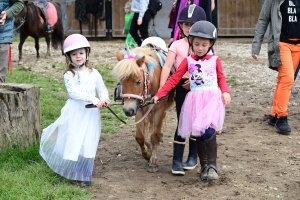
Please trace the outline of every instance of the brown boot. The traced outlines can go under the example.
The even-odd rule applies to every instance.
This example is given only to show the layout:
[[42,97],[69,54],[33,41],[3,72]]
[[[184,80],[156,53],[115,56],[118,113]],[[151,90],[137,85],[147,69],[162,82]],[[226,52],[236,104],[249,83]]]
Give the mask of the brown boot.
[[201,180],[206,180],[207,178],[207,168],[208,170],[207,161],[206,148],[206,144],[205,142],[201,142],[198,138],[197,140],[197,145],[198,155],[200,162],[201,167],[200,172],[200,176]]
[[216,134],[214,134],[209,140],[205,141],[206,145],[207,159],[208,168],[207,173],[207,179],[210,180],[218,179],[219,178],[218,173],[216,161],[217,157],[217,149]]

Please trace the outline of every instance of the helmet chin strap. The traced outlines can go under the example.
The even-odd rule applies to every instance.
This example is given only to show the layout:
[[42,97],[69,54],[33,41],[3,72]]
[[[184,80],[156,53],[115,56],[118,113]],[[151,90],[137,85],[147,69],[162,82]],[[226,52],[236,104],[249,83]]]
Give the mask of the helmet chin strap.
[[85,64],[84,62],[82,65],[78,65],[72,62],[70,62],[71,65],[79,69],[83,67]]

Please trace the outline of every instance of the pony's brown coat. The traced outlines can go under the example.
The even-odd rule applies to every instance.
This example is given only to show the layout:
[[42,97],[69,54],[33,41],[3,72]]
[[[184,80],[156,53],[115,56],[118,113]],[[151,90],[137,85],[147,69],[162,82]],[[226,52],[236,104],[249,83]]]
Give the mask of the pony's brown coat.
[[[158,56],[149,48],[137,47],[131,51],[138,55],[136,59],[132,58],[128,59],[123,59],[123,56],[119,52],[116,56],[119,61],[112,71],[112,73],[120,82],[122,86],[122,94],[128,93],[131,94],[142,95],[144,91],[144,75],[141,66],[148,70],[150,83],[149,84],[149,93],[155,95],[159,88],[161,69]],[[136,133],[135,137],[138,144],[139,144],[144,158],[149,161],[148,172],[155,172],[158,170],[157,155],[158,144],[162,141],[163,134],[162,131],[163,122],[166,115],[166,111],[174,106],[174,94],[172,91],[168,97],[157,104],[154,107],[147,117],[140,123],[136,125]],[[144,116],[147,111],[148,107],[143,108],[139,108],[140,100],[132,98],[124,98],[123,110],[125,114],[131,116],[135,115],[135,120],[137,121]],[[148,63],[154,64],[155,66],[153,73],[146,67]],[[148,135],[151,131],[150,142]]]

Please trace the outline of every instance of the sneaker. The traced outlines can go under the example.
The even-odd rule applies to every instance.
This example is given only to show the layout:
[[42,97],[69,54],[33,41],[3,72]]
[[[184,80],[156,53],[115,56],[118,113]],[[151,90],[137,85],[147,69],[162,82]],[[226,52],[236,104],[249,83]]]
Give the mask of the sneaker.
[[268,124],[272,126],[275,126],[277,119],[277,117],[272,117],[274,116],[269,115]]
[[80,187],[90,187],[91,185],[91,181],[81,181],[80,183]]
[[291,129],[287,121],[287,116],[283,116],[283,117],[278,118],[276,122],[275,127],[280,134],[289,135],[291,131]]

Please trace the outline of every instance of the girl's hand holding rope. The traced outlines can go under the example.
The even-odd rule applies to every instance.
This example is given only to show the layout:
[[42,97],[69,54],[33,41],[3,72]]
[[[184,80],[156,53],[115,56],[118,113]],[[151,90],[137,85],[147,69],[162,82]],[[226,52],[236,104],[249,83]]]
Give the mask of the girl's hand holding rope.
[[97,105],[96,103],[97,108],[99,108],[108,107],[110,103],[110,100],[106,99],[106,100],[101,101],[99,100]]

